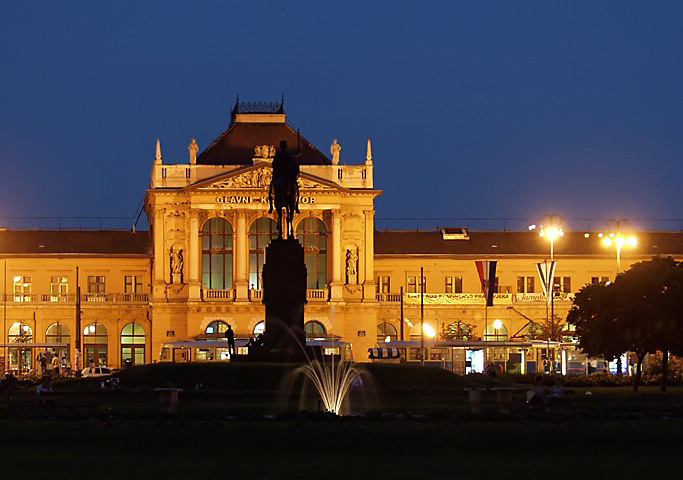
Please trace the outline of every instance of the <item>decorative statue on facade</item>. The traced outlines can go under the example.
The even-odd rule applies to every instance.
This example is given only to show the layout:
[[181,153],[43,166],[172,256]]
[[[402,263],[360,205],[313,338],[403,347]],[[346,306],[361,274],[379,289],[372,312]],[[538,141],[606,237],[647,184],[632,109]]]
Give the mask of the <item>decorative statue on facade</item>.
[[335,165],[339,164],[339,162],[340,152],[342,148],[340,144],[338,143],[337,139],[334,139],[333,142],[330,147],[330,151],[332,155],[332,164]]
[[299,198],[299,192],[297,180],[299,173],[299,168],[298,161],[287,150],[287,141],[280,141],[280,148],[276,153],[272,165],[272,170],[273,174],[269,190],[269,202],[270,206],[269,213],[276,209],[278,217],[278,224],[279,238],[283,238],[283,226],[282,209],[284,208],[286,212],[286,218],[288,237],[293,237],[293,216],[295,212],[300,213],[298,208]]
[[356,245],[352,245],[347,247],[346,256],[346,284],[357,284],[357,276],[358,254]]
[[171,268],[172,278],[172,283],[181,283],[182,273],[184,261],[183,256],[183,252],[182,248],[178,248],[172,247],[170,253]]

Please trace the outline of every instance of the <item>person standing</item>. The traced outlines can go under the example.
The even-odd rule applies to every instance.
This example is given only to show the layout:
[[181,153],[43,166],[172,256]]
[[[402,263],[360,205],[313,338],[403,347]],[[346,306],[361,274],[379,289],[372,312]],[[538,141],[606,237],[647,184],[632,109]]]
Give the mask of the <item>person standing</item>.
[[60,369],[61,363],[58,355],[53,355],[52,360],[51,367],[52,365],[53,374],[55,378],[59,377],[60,373]]
[[228,348],[230,356],[235,354],[235,343],[234,332],[232,329],[231,325],[229,324],[227,329],[225,333],[228,343]]

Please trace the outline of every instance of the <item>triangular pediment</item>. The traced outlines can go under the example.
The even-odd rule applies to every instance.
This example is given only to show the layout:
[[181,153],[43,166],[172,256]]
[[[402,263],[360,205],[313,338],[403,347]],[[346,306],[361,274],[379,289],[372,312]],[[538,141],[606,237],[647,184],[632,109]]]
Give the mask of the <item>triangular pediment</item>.
[[[241,168],[206,179],[195,183],[185,189],[202,191],[213,190],[267,190],[270,184],[272,177],[272,165],[265,163],[255,165]],[[345,191],[347,190],[332,182],[313,175],[301,172],[298,181],[300,190],[325,190],[332,191],[334,190]]]

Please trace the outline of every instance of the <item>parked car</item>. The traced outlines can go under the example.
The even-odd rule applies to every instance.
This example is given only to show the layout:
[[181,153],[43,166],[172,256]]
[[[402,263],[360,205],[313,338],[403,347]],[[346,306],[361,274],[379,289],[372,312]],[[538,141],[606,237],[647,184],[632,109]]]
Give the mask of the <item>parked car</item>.
[[99,377],[112,375],[114,373],[111,368],[105,367],[85,367],[81,373],[82,377]]

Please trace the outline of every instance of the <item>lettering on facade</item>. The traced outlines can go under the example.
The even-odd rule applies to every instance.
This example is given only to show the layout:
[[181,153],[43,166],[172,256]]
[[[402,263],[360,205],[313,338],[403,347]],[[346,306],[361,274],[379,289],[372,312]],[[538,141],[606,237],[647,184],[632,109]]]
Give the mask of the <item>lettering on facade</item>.
[[[241,195],[239,196],[220,196],[216,197],[216,203],[223,204],[248,204],[257,203],[268,204],[268,196],[245,196]],[[311,196],[304,196],[300,197],[300,204],[316,204],[316,198]]]

